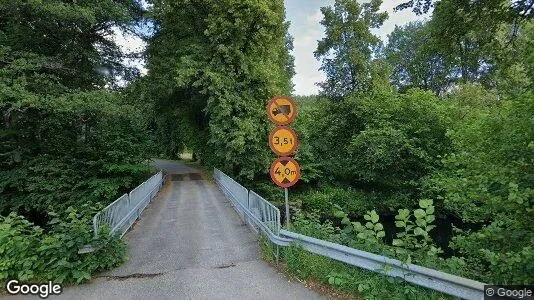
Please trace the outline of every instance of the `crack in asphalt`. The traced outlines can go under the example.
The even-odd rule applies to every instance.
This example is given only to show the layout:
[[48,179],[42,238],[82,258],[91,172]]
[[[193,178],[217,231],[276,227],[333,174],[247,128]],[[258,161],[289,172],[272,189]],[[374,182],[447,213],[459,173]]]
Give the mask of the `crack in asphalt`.
[[132,274],[119,276],[103,276],[99,278],[105,278],[109,280],[125,280],[135,278],[142,278],[140,279],[147,278],[151,278],[163,275],[166,273],[136,273]]
[[229,264],[217,266],[214,268],[221,269],[233,267],[237,266],[235,265],[237,264],[232,263],[230,264]]

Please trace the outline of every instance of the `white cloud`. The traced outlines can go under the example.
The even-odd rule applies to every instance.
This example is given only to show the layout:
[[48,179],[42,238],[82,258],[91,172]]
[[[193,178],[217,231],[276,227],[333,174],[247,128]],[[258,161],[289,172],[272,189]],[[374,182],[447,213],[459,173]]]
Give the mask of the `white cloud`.
[[[139,53],[145,50],[147,45],[142,39],[129,33],[125,32],[121,30],[116,26],[113,30],[113,39],[120,48],[122,52],[126,54]],[[135,67],[140,71],[142,75],[146,75],[147,71],[144,60],[135,58],[131,59],[126,57],[123,62],[126,66]]]

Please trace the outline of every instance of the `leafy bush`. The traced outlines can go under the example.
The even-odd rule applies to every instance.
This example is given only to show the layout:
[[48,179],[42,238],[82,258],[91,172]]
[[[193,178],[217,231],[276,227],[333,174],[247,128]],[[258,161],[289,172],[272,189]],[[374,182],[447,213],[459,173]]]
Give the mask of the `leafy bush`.
[[318,190],[310,191],[296,196],[302,203],[303,210],[317,210],[327,215],[330,212],[332,205],[339,205],[342,209],[352,213],[358,214],[371,208],[375,199],[372,195],[366,194],[357,189],[337,187],[328,185]]
[[454,151],[443,159],[444,169],[431,175],[425,185],[437,199],[442,199],[445,209],[467,221],[481,225],[481,230],[457,230],[451,246],[479,271],[477,277],[489,283],[526,284],[534,278],[534,266],[532,260],[534,241],[534,162],[534,94],[527,94],[511,101],[505,101],[496,108],[479,110],[477,115],[467,119],[448,133],[454,144]]
[[[90,225],[91,217],[96,211],[86,205],[77,210],[69,206],[62,214],[50,213],[51,221],[46,225],[51,229],[47,230],[35,225],[16,213],[11,213],[6,217],[0,217],[0,254],[3,258],[0,262],[0,283],[9,279],[38,282],[38,281],[71,282],[79,283],[89,279],[93,273],[116,266],[124,261],[125,255],[125,244],[119,239],[109,237],[104,231],[98,238],[94,238]],[[78,250],[83,246],[89,244],[103,246],[96,251],[88,254],[78,254]]]
[[58,212],[71,205],[110,201],[139,183],[150,170],[146,161],[147,150],[143,141],[144,125],[136,109],[126,105],[120,105],[121,97],[118,93],[100,91],[68,94],[52,99],[44,97],[16,105],[0,102],[0,109],[6,109],[7,122],[0,126],[1,139],[0,154],[3,158],[0,162],[0,214],[7,215],[12,210],[27,216],[32,211],[46,211],[50,206]]
[[451,297],[437,292],[410,284],[405,281],[380,274],[338,262],[328,258],[313,254],[297,246],[289,246],[281,249],[281,255],[286,264],[288,272],[297,276],[302,279],[331,285],[337,289],[363,299],[451,299]]
[[331,221],[327,221],[323,223],[319,222],[319,215],[315,212],[309,212],[303,213],[299,211],[292,218],[292,229],[302,234],[312,236],[316,238],[321,239],[327,240],[333,242],[339,242],[339,238],[335,234],[336,231]]
[[[324,166],[328,166],[328,170],[324,170],[326,180],[342,182],[354,186],[367,186],[377,190],[387,191],[390,195],[393,191],[411,194],[417,192],[423,178],[437,168],[441,167],[440,157],[450,150],[450,141],[445,134],[450,121],[448,105],[430,93],[414,88],[405,94],[379,93],[368,95],[350,96],[340,102],[320,102],[311,115],[314,122],[310,126],[310,142],[315,157],[320,157]],[[411,205],[417,205],[415,200]]]

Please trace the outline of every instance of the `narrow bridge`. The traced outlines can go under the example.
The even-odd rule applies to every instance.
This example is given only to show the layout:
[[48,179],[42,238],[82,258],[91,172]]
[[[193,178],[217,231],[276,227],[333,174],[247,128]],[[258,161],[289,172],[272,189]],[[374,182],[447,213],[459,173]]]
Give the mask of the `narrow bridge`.
[[257,237],[249,227],[245,226],[225,196],[214,183],[205,180],[200,172],[177,162],[157,160],[156,165],[171,174],[160,193],[145,210],[141,218],[125,236],[128,247],[128,261],[120,267],[100,275],[86,284],[65,288],[59,299],[315,299],[322,297],[298,283],[291,282],[262,260]]

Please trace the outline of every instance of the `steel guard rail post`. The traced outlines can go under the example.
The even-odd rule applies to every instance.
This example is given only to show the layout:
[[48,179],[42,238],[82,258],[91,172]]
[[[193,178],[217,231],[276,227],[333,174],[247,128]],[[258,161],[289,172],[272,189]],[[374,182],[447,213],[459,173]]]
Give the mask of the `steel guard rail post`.
[[318,239],[281,229],[279,210],[269,202],[254,192],[249,190],[246,202],[243,194],[235,191],[248,191],[220,170],[214,169],[215,181],[222,191],[231,201],[235,209],[243,219],[247,223],[256,231],[263,233],[270,241],[279,246],[288,246],[293,244],[301,245],[307,251],[358,267],[390,276],[402,278],[411,283],[465,299],[479,300],[484,299],[484,283],[457,276],[417,265],[404,263],[398,260]]

